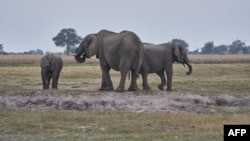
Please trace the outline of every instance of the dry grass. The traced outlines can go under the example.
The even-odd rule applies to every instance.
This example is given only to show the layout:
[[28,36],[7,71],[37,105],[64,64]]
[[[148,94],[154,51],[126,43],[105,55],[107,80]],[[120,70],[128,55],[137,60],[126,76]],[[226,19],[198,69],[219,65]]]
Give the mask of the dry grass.
[[[188,55],[192,63],[197,64],[215,64],[234,63],[250,63],[250,55]],[[21,66],[25,65],[26,66],[39,66],[40,62],[40,59],[44,56],[42,55],[0,55],[0,66]],[[69,56],[63,55],[62,56],[64,63],[65,66],[70,65],[75,65],[80,64],[76,62],[73,56]],[[96,65],[98,64],[98,60],[93,57],[93,59],[87,59],[85,63],[82,65],[92,65],[90,64]]]
[[164,140],[177,141],[175,140],[196,141],[202,140],[205,141],[219,141],[223,140],[223,124],[249,124],[249,114],[233,115],[229,116],[221,115],[208,115],[186,114],[156,113],[141,113],[119,112],[92,112],[88,111],[84,112],[74,111],[60,111],[38,112],[28,112],[2,111],[0,115],[1,120],[0,125],[0,140],[49,140],[53,141],[62,140],[79,140],[102,141],[141,141]]
[[250,55],[188,55],[192,63],[199,64],[215,64],[232,63],[250,63]]
[[[0,66],[40,66],[40,61],[43,56],[44,55],[0,55]],[[65,66],[69,65],[73,65],[80,64],[76,62],[73,56],[71,56],[61,55],[63,59],[64,64]],[[87,59],[87,60],[84,64],[84,65],[86,64],[88,65],[93,63],[97,63],[99,61],[96,59]]]
[[28,65],[32,65],[39,66],[40,62],[40,60],[42,57],[42,55],[0,55],[0,66],[15,66]]
[[250,84],[250,64],[193,64],[193,73],[189,76],[186,75],[187,68],[185,68],[181,65],[179,64],[175,64],[174,70],[173,83],[173,88],[178,91],[183,92],[188,92],[202,94],[224,94],[245,95],[249,94],[250,87],[249,82]]

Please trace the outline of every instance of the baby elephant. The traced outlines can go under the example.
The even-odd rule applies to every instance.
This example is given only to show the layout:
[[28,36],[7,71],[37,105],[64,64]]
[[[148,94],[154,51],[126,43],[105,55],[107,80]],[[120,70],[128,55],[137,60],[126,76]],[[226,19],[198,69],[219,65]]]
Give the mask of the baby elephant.
[[52,88],[57,89],[58,81],[60,74],[61,71],[63,67],[63,62],[62,57],[51,54],[49,54],[45,56],[41,59],[40,68],[41,66],[41,73],[43,84],[43,89],[49,89],[50,81],[52,77]]

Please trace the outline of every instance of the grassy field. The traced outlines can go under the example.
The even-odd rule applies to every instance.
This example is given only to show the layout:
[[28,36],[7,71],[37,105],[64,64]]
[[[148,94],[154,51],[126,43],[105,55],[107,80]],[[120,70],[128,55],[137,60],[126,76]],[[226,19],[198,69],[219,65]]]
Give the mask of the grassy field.
[[[177,113],[159,112],[149,113],[145,112],[141,113],[114,111],[70,111],[60,110],[38,111],[0,110],[0,140],[49,140],[54,141],[67,140],[114,141],[159,141],[163,140],[176,141],[212,141],[219,141],[223,140],[223,124],[250,124],[250,112],[248,107],[242,107],[242,112],[235,114],[222,112],[212,113]],[[193,65],[193,73],[188,77],[185,72],[189,69],[180,64],[174,64],[173,88],[174,92],[191,94],[196,95],[211,95],[218,96],[222,95],[243,96],[248,96],[250,93],[250,55],[230,56],[223,55],[211,56],[190,55]],[[39,63],[42,56],[18,56],[0,56],[0,93],[16,93],[23,91],[33,93],[41,90],[42,86]],[[61,91],[97,91],[100,86],[100,81],[101,73],[97,59],[92,59],[83,64],[79,64],[75,62],[73,57],[63,56],[65,66],[62,71],[58,86]],[[153,91],[160,91],[156,88],[160,80],[157,75],[151,74],[149,77],[149,84]],[[116,87],[119,81],[119,72],[111,71],[114,87]],[[141,76],[138,80],[138,84],[141,89]],[[126,81],[127,88],[130,81]]]
[[[199,94],[238,94],[236,95],[248,94],[250,77],[250,63],[245,63],[246,59],[250,62],[250,55],[231,56],[231,58],[226,60],[235,60],[243,58],[245,61],[236,63],[212,63],[207,64],[193,63],[193,73],[189,76],[185,73],[189,69],[180,64],[174,64],[173,88],[175,91],[196,93]],[[1,79],[0,84],[0,90],[40,90],[42,86],[41,80],[39,63],[42,56],[22,56],[19,55],[15,56],[0,56],[0,75]],[[64,63],[64,67],[61,73],[59,87],[62,89],[85,89],[95,91],[100,87],[101,73],[98,60],[94,59],[89,59],[84,63],[80,64],[76,62],[72,56],[63,56]],[[209,55],[205,56],[197,55],[191,55],[190,57],[192,62],[197,62],[195,60],[206,60],[206,62],[217,62],[211,60],[222,60],[226,58],[230,58],[230,56],[221,55]],[[150,74],[148,79],[153,90],[157,90],[157,86],[160,82],[160,78],[155,74]],[[120,75],[119,72],[111,71],[112,79],[115,87],[118,85]],[[138,80],[138,84],[141,89],[141,76]],[[126,81],[126,86],[129,86],[129,81]]]
[[96,112],[86,111],[82,112],[76,111],[58,111],[36,112],[5,111],[1,111],[0,116],[1,120],[0,125],[0,140],[36,140],[57,141],[65,140],[74,141],[78,140],[99,141],[149,141],[157,140],[182,141],[223,141],[223,124],[249,124],[249,118],[250,114],[232,115],[224,115],[218,114],[214,115],[204,114],[186,114],[156,113],[139,113],[117,112]]

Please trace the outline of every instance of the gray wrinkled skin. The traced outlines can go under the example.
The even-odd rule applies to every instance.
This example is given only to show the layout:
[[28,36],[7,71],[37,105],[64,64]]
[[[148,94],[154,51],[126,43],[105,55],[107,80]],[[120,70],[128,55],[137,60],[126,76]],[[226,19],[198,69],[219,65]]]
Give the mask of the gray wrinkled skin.
[[185,73],[189,76],[192,72],[192,67],[190,63],[189,59],[183,47],[176,44],[168,43],[156,45],[154,44],[146,44],[145,42],[144,47],[144,56],[140,72],[142,76],[143,82],[143,89],[145,90],[149,90],[150,88],[148,84],[147,77],[148,73],[155,73],[159,76],[161,80],[161,84],[157,85],[160,90],[163,90],[164,85],[166,84],[166,80],[164,72],[165,71],[167,78],[167,91],[171,91],[172,89],[172,83],[173,67],[173,63],[175,62],[182,63],[184,66],[187,65],[189,69],[189,71]]
[[52,87],[53,89],[57,89],[59,76],[60,76],[60,73],[63,67],[63,62],[62,57],[51,54],[49,54],[45,56],[41,59],[40,65],[41,69],[41,74],[43,85],[43,89],[49,89],[49,87],[51,79],[52,79]]
[[126,77],[128,72],[131,71],[132,77],[130,86],[128,91],[136,91],[137,89],[136,78],[138,75],[143,57],[144,47],[139,37],[135,33],[128,31],[124,31],[117,33],[105,30],[101,30],[101,31],[95,34],[88,34],[82,41],[80,45],[77,49],[75,53],[75,60],[80,63],[84,62],[86,58],[89,58],[95,55],[99,59],[102,72],[102,81],[100,91],[114,90],[113,86],[109,73],[111,69],[113,69],[120,72],[121,76],[119,86],[115,90],[117,92],[123,92],[124,90]]

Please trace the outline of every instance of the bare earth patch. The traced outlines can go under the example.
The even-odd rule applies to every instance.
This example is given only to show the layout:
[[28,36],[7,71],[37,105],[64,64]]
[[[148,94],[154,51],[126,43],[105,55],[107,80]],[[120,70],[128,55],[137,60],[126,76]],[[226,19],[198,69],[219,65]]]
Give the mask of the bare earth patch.
[[23,110],[34,111],[55,109],[62,110],[96,110],[101,111],[110,110],[117,111],[140,112],[193,112],[197,113],[204,112],[217,113],[218,108],[225,108],[224,111],[236,113],[240,112],[241,108],[250,106],[250,96],[209,95],[203,95],[187,93],[183,94],[176,92],[154,91],[146,91],[130,92],[118,93],[110,91],[111,92],[91,92],[83,91],[41,90],[43,91],[26,92],[22,92],[8,91],[0,92],[0,110]]

